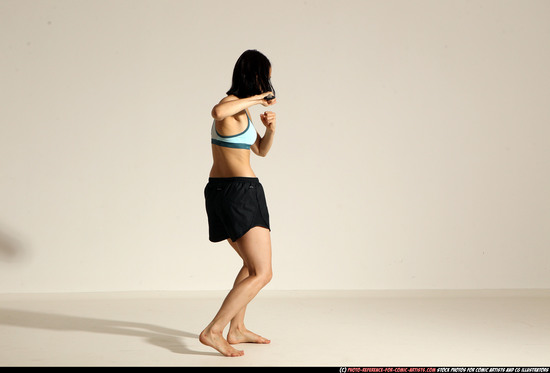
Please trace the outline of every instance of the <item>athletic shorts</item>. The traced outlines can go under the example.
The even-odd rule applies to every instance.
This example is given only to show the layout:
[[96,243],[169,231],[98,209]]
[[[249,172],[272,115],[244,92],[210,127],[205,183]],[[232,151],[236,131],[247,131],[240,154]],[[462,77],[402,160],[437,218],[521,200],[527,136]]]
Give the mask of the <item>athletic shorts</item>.
[[250,177],[232,177],[230,178],[209,178],[209,181],[204,190],[206,209],[208,218],[209,234],[209,240],[212,242],[219,242],[229,238],[233,241],[236,241],[252,228],[256,226],[264,227],[270,229],[268,209],[263,188],[258,179]]

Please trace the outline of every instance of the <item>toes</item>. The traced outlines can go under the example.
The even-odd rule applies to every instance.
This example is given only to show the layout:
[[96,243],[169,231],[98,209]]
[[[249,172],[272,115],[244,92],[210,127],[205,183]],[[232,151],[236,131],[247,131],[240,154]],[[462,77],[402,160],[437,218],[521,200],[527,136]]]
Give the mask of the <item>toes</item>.
[[256,336],[255,342],[258,343],[263,344],[267,344],[271,342],[270,340],[264,337],[260,336]]

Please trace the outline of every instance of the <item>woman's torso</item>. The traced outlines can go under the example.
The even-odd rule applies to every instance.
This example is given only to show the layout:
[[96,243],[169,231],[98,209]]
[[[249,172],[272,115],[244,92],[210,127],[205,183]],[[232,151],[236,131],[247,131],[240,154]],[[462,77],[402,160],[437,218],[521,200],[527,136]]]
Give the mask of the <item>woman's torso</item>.
[[[213,163],[209,177],[256,177],[250,165],[250,149],[236,148],[211,144],[212,149]],[[233,137],[248,131],[252,131],[257,134],[249,118],[248,114],[245,110],[235,116],[237,120],[226,123],[224,121],[214,122],[215,130],[222,137]],[[247,127],[252,126],[252,128]]]

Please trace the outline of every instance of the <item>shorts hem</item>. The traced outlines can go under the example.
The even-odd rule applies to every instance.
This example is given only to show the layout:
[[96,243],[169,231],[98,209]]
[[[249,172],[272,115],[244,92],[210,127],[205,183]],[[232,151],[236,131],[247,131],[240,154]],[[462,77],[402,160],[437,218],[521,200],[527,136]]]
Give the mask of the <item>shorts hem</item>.
[[215,243],[221,242],[225,240],[230,239],[234,242],[241,238],[251,229],[255,227],[262,227],[268,229],[271,233],[271,227],[266,224],[256,224],[252,226],[247,230],[241,234],[237,236],[233,236],[236,238],[234,238],[230,236],[226,236],[222,238],[209,238],[209,241]]
[[270,227],[265,224],[256,224],[250,227],[250,228],[240,235],[234,239],[232,238],[230,239],[234,242],[241,238],[253,228],[256,227],[262,227],[268,229],[271,233],[271,231]]

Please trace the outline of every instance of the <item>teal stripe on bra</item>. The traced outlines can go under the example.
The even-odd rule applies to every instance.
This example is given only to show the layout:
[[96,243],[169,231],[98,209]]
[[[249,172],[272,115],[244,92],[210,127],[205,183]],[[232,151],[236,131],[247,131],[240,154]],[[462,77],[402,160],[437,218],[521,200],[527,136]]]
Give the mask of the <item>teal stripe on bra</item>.
[[216,145],[225,147],[241,149],[250,149],[250,145],[241,143],[232,143],[221,141],[215,139],[211,139],[211,143]]

